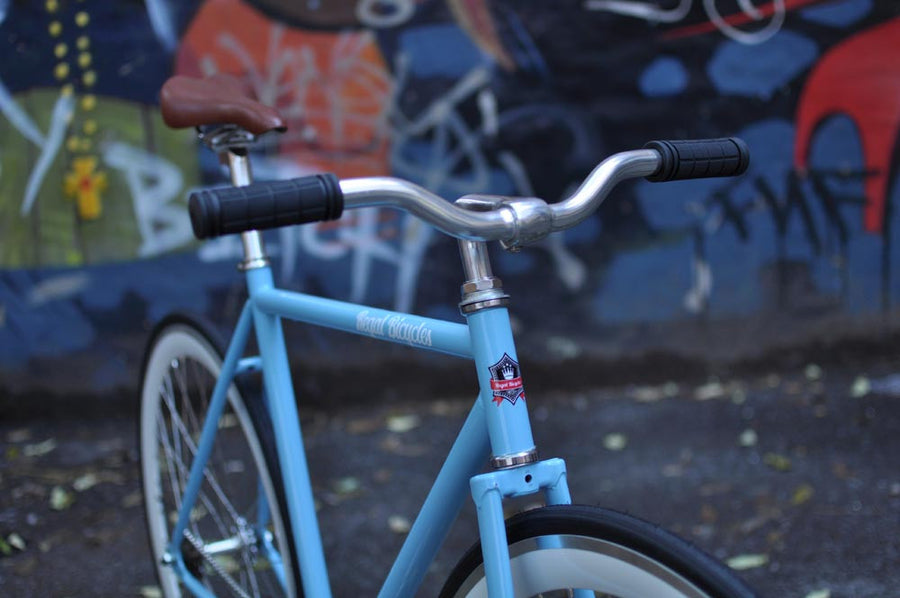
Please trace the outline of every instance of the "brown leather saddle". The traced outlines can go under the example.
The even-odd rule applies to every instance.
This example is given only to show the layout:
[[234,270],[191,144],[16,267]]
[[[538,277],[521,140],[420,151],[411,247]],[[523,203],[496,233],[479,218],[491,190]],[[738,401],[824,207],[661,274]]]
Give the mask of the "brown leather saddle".
[[173,76],[165,82],[160,93],[160,104],[163,120],[169,127],[176,128],[199,127],[216,124],[226,124],[235,125],[257,136],[270,131],[282,132],[287,129],[284,118],[277,110],[258,102],[248,87],[236,77],[224,74],[217,74],[207,78],[195,78],[181,75]]

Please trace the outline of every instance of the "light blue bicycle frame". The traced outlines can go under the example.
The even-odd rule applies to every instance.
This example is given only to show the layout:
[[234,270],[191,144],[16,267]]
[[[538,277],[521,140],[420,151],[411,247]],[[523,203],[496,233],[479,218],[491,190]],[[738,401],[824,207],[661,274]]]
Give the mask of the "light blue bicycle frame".
[[[504,400],[492,387],[491,366],[517,360],[506,307],[491,307],[468,315],[467,325],[383,310],[277,289],[268,264],[246,271],[249,296],[232,337],[207,413],[176,524],[168,548],[171,563],[188,589],[197,596],[213,595],[187,570],[181,550],[181,541],[203,480],[203,471],[213,446],[218,421],[226,402],[227,389],[237,374],[262,368],[267,408],[271,417],[297,559],[305,596],[319,598],[331,595],[282,328],[282,317],[294,320],[475,360],[481,390],[378,596],[382,598],[413,596],[468,495],[475,500],[489,591],[492,598],[513,596],[502,504],[502,498],[544,491],[549,505],[570,503],[564,462],[558,458],[480,474],[489,454],[498,456],[522,454],[535,449],[524,396]],[[242,358],[251,327],[255,329],[260,356]],[[285,570],[274,547],[265,546],[282,584],[287,584]],[[269,508],[263,505],[256,526],[259,531],[267,524]]]

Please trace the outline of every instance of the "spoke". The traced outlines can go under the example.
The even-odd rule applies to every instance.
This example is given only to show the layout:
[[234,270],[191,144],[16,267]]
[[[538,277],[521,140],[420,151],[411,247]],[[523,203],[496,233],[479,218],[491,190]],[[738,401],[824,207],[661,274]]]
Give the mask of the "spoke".
[[[204,374],[209,375],[208,369],[202,368],[196,360],[185,357],[178,360],[179,367],[175,368],[178,374],[177,379],[182,398],[181,405],[188,417],[182,418],[174,402],[170,406],[170,410],[174,409],[180,422],[183,436],[192,448],[192,460],[197,452],[188,425],[193,429],[198,439],[202,432],[202,422],[197,415],[190,392],[190,386],[187,381],[189,377],[189,368],[195,363],[194,370],[198,380],[205,378]],[[212,504],[204,494],[203,503],[211,513],[216,525],[220,530],[220,535],[226,535],[228,527],[222,519],[218,518],[218,512],[212,509]],[[210,455],[203,476],[208,479],[212,474],[211,470],[216,462],[214,455]],[[195,534],[200,535],[199,520],[190,522]],[[198,401],[207,405],[209,401],[204,401],[205,393],[201,392],[198,396]],[[184,469],[187,473],[185,479],[189,474],[190,468],[185,465]],[[188,424],[183,423],[185,419],[189,420]]]
[[[157,448],[158,455],[161,447],[165,460],[165,477],[168,478],[171,491],[177,496],[181,496],[180,488],[180,484],[177,478],[177,469],[173,466],[169,464],[171,460],[172,451],[170,442],[168,442],[168,434],[165,422],[161,413],[157,418],[157,437],[159,445]],[[162,470],[159,477],[163,477]],[[160,469],[162,466],[162,462],[160,462]]]
[[[199,433],[202,429],[201,422],[196,413],[193,403],[190,399],[190,396],[185,379],[186,377],[186,371],[192,361],[184,360],[180,369],[184,372],[179,383],[182,393],[185,398],[184,404],[185,404],[186,419],[193,429],[197,432],[199,437]],[[203,402],[204,393],[200,392],[198,395],[199,400]]]
[[246,565],[244,570],[250,583],[251,588],[254,596],[261,596],[258,581],[256,577],[253,565],[247,551],[243,551],[244,560]]
[[[219,514],[218,510],[214,507],[213,502],[201,486],[197,498],[206,509],[219,531],[219,535],[226,538],[229,534],[228,526],[223,518]],[[190,473],[190,469],[187,464],[177,457],[172,455],[170,445],[166,445],[167,452],[172,458],[182,478],[186,483]],[[196,534],[200,534],[199,524],[199,520],[189,519],[191,526]],[[178,511],[181,511],[182,500],[181,502],[182,493],[180,491],[175,497],[176,506]],[[209,480],[208,470],[204,469],[204,476]],[[235,520],[235,526],[239,521]]]
[[[166,457],[166,462],[172,464],[174,452],[169,439],[168,429],[166,425],[163,412],[159,410],[157,420],[159,437],[162,442]],[[166,467],[171,489],[175,499],[177,509],[180,510],[180,501],[182,494],[180,480],[178,477],[178,470],[170,465]],[[163,500],[162,495],[159,500]],[[163,516],[167,517],[166,512]]]
[[[177,411],[174,406],[175,400],[175,392],[173,386],[171,368],[166,373],[164,380],[163,391],[163,399],[167,406],[169,406],[170,420],[173,426],[171,440],[173,444],[173,449],[178,458],[182,458],[183,454],[181,450],[181,436],[175,432],[175,420],[179,418]],[[179,480],[179,483],[184,482],[184,480]]]
[[[182,397],[181,406],[187,417],[181,418],[183,432],[192,448],[192,461],[196,454],[196,445],[192,441],[194,437],[191,433],[195,434],[198,440],[202,434],[202,419],[198,417],[190,391],[190,369],[193,363],[194,378],[198,382],[211,375],[199,362],[193,359],[183,358],[180,362],[178,382]],[[204,478],[209,481],[214,474],[213,469],[217,463],[215,444],[204,468]],[[204,504],[210,510],[221,535],[226,535],[228,527],[223,519],[216,519],[219,513],[211,509],[212,504],[204,494]],[[196,394],[197,401],[201,406],[203,413],[208,412],[208,395],[204,390]],[[192,522],[195,533],[199,536],[200,532],[198,523]]]
[[[193,387],[198,399],[199,411],[204,417],[198,417],[198,411],[193,409],[194,405],[193,401],[188,401],[191,408],[190,413],[198,439],[202,432],[202,424],[209,409],[210,399],[215,388],[210,388],[206,382],[216,379],[199,361],[191,360],[185,363],[185,371],[192,363],[196,375],[197,384]],[[208,462],[211,476],[216,476],[212,469],[218,469],[222,477],[227,477],[229,461],[225,452],[226,442],[217,442],[213,444]],[[220,422],[231,413],[237,419],[236,412],[228,396],[230,389],[226,388],[226,399],[225,408],[220,418]],[[223,492],[217,489],[217,493],[228,510],[230,504]],[[240,517],[233,505],[230,509],[233,518]],[[189,396],[190,387],[186,387],[184,395]],[[220,429],[216,435],[221,438],[223,433]],[[243,434],[243,426],[239,424],[241,428]],[[216,482],[216,487],[221,488]]]
[[[167,458],[170,481],[172,488],[172,495],[176,514],[181,512],[183,491],[179,480],[186,482],[189,471],[188,466],[175,453],[171,443],[162,441],[163,447]],[[201,489],[198,498],[213,518],[222,535],[226,534],[224,522],[215,520],[217,515],[205,493]],[[200,534],[199,529],[199,521],[189,517],[188,523],[196,534]],[[168,526],[168,513],[166,509],[164,498],[160,497],[163,502],[163,511]],[[160,413],[159,420],[163,430],[167,429]],[[160,434],[163,439],[168,439],[168,435],[165,431]]]
[[[236,522],[239,515],[222,490],[219,484],[208,467],[204,467],[204,475],[216,495],[220,500],[225,508]],[[190,436],[181,419],[178,415],[175,406],[170,402],[166,402],[188,449],[191,454],[192,459],[196,457],[197,448]]]
[[[191,440],[186,430],[171,396],[167,396],[165,401],[175,428],[179,430],[181,434],[175,437],[184,437],[185,442],[192,454],[192,457],[196,455],[196,447]],[[209,468],[205,467],[203,471],[204,477],[213,489],[216,495],[234,521],[236,527],[239,522],[239,516],[222,491]],[[226,538],[229,534],[228,527],[215,508],[207,495],[201,487],[198,498],[207,509],[214,523],[219,530],[219,535]],[[166,447],[169,452],[171,460],[175,462],[185,485],[189,476],[190,469],[179,456],[172,456],[172,448],[168,443]],[[182,494],[179,490],[176,496],[177,510],[181,511],[181,498]],[[193,529],[196,534],[200,534],[197,521],[190,520]]]
[[[266,536],[265,520],[259,515],[269,508],[260,478],[263,473],[252,442],[254,430],[240,409],[234,386],[229,386],[221,418],[237,418],[238,427],[218,430],[209,452],[209,457],[202,470],[202,482],[187,517],[188,523],[179,542],[188,542],[196,552],[189,559],[201,583],[213,593],[259,598],[274,593],[281,596],[282,587],[275,564],[280,556]],[[207,423],[216,377],[204,364],[201,358],[190,357],[190,353],[171,358],[158,380],[156,422],[158,478],[160,482],[158,500],[165,529],[172,530],[172,508],[180,516],[187,506],[184,497],[191,471],[197,461],[203,429]],[[165,544],[172,542],[173,538],[164,534]]]
[[[191,398],[191,385],[187,380],[190,376],[188,360],[181,360],[173,377],[172,371],[165,377],[161,397],[170,415],[171,435],[161,411],[158,421],[160,428],[160,442],[170,465],[168,473],[174,501],[179,512],[182,507],[183,488],[189,476],[190,468],[183,457],[189,456],[193,461],[198,451],[197,443],[189,431],[190,426],[202,434],[202,426]],[[205,560],[210,561],[212,553],[240,550],[239,561],[243,563],[243,569],[238,576],[245,587],[249,585],[253,596],[261,596],[260,585],[254,566],[254,556],[250,552],[246,537],[240,533],[236,536],[231,535],[230,528],[214,506],[210,496],[202,488],[198,495],[198,500],[207,510],[222,540],[212,543],[213,551],[204,548],[201,552]],[[211,459],[205,468],[203,474],[223,508],[227,511],[237,529],[246,533],[248,529],[246,522],[228,498],[212,471],[216,459]],[[211,563],[210,567],[220,575],[233,590],[237,587],[237,581],[225,573],[221,565]],[[185,537],[189,535],[202,547],[197,520],[190,521],[193,533],[185,531]],[[208,406],[203,389],[198,386],[197,402],[204,402]],[[213,453],[221,457],[220,447],[216,446]],[[197,366],[194,373],[201,374],[206,371]],[[253,505],[264,499],[257,495]],[[180,393],[181,401],[176,400],[176,392]],[[179,402],[183,410],[184,418],[178,408]]]
[[[219,515],[207,493],[201,488],[198,494],[198,500],[207,510],[214,523],[219,530],[219,535],[223,537],[227,537],[229,533],[228,527],[223,519]],[[184,480],[186,480],[189,474],[189,467],[179,459],[173,455],[171,445],[165,442],[164,447],[170,459],[175,465]],[[182,497],[183,493],[179,490],[173,497],[176,504],[176,511],[180,512],[182,505]],[[195,534],[200,534],[199,527],[199,520],[189,519]]]

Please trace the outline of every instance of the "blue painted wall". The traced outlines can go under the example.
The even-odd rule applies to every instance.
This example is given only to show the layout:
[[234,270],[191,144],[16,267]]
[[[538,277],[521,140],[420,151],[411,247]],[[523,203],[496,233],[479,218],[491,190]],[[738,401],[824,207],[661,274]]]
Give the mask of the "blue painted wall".
[[[253,159],[258,177],[275,178],[328,169],[346,177],[386,173],[410,179],[452,198],[471,192],[534,194],[552,201],[563,196],[604,156],[656,139],[741,135],[752,149],[752,166],[743,179],[626,185],[583,225],[516,255],[495,252],[495,268],[514,294],[514,314],[524,342],[555,357],[672,350],[710,358],[723,357],[715,342],[754,350],[859,330],[896,313],[900,295],[896,134],[900,128],[900,5],[870,0],[753,0],[745,10],[736,3],[683,0],[677,7],[651,1],[460,2],[456,0],[339,1],[313,4],[281,0],[148,0],[144,4],[0,0],[0,159],[0,386],[22,391],[50,384],[87,392],[132,385],[144,341],[152,326],[171,311],[195,312],[226,329],[240,307],[242,292],[234,267],[241,248],[234,238],[198,245],[191,238],[184,205],[188,191],[225,180],[215,158],[197,145],[190,132],[166,131],[158,115],[157,90],[168,75],[228,72],[245,78],[263,99],[286,113],[292,132],[265,145]],[[403,215],[375,209],[333,225],[280,231],[266,235],[278,278],[289,288],[454,319],[460,273],[454,243]],[[292,334],[300,355],[322,364],[334,357],[365,363],[373,354],[329,335],[302,330]],[[776,332],[758,324],[778,321]]]

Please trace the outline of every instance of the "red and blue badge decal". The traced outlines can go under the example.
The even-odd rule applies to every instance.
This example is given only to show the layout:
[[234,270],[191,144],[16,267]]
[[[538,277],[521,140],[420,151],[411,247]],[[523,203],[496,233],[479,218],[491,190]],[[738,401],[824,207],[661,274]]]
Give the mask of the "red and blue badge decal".
[[524,386],[520,371],[519,364],[505,353],[503,357],[496,363],[488,368],[490,373],[491,378],[490,383],[493,394],[493,400],[498,407],[505,400],[515,405],[519,398],[525,399],[524,392]]

